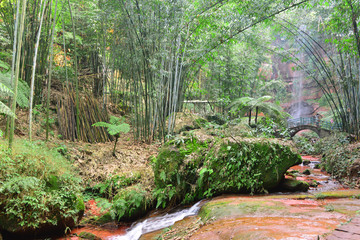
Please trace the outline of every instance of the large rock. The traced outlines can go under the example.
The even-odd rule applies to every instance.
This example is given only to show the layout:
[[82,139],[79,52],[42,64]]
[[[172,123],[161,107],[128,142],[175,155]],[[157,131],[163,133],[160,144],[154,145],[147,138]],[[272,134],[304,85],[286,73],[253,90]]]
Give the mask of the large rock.
[[225,193],[251,193],[262,192],[273,189],[278,186],[283,177],[285,172],[292,166],[301,163],[301,157],[296,153],[292,151],[290,147],[279,144],[276,140],[232,138],[217,139],[198,135],[181,139],[177,139],[163,147],[155,160],[153,165],[155,178],[155,183],[159,192],[163,189],[160,201],[165,201],[164,199],[171,203],[188,202]]
[[80,239],[93,240],[102,240],[101,238],[89,232],[80,232],[82,233],[78,234],[78,236]]
[[280,187],[285,190],[292,192],[298,192],[296,191],[304,192],[308,191],[309,187],[310,187],[309,183],[305,182],[306,181],[302,181],[291,179],[284,179],[281,183]]

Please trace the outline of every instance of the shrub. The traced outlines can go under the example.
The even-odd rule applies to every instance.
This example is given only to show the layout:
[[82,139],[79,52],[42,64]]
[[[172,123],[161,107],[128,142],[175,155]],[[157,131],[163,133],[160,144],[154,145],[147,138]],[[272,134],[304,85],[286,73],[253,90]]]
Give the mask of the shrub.
[[119,190],[137,183],[140,180],[141,176],[138,172],[135,176],[131,177],[122,176],[118,175],[111,176],[103,182],[99,183],[94,186],[85,190],[88,192],[91,191],[93,195],[97,195],[101,197],[104,197],[111,200],[117,193]]
[[298,136],[294,136],[293,140],[298,150],[301,154],[308,154],[310,155],[320,153],[318,152],[317,152],[313,141],[310,139],[306,137]]
[[114,197],[112,204],[113,204],[112,209],[118,221],[125,221],[134,220],[146,214],[148,210],[152,208],[153,202],[151,197],[141,184],[138,184],[122,190]]
[[321,139],[314,145],[315,152],[323,154],[322,161],[322,167],[335,178],[342,181],[359,181],[358,178],[360,175],[360,162],[359,164],[360,155],[358,143],[350,144],[349,139],[346,134],[342,133],[336,133],[331,136]]
[[32,143],[25,141],[17,141],[14,145],[12,154],[5,147],[5,143],[0,140],[0,183],[0,227],[4,230],[15,233],[38,229],[43,226],[56,225],[71,225],[81,216],[84,209],[84,205],[81,195],[81,179],[77,177],[68,161],[55,150],[49,150],[43,143]]

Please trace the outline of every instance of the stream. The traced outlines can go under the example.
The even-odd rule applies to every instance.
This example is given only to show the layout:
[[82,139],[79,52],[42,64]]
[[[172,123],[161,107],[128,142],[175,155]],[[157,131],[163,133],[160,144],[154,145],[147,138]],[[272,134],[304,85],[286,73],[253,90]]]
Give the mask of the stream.
[[[270,229],[276,227],[281,227],[279,221],[289,222],[290,226],[284,226],[283,230],[294,226],[300,224],[299,219],[303,221],[312,221],[314,219],[321,219],[315,223],[318,227],[316,229],[319,233],[323,233],[343,222],[348,218],[344,215],[338,216],[334,214],[330,215],[326,212],[334,211],[329,207],[324,212],[326,213],[318,213],[321,207],[325,209],[328,202],[324,201],[320,202],[315,199],[301,199],[292,196],[285,192],[280,192],[271,194],[256,196],[241,195],[239,196],[221,196],[211,200],[210,203],[218,201],[231,201],[230,205],[239,201],[243,204],[247,202],[253,207],[254,202],[261,202],[259,210],[251,214],[237,213],[230,209],[226,214],[224,218],[231,218],[233,214],[243,214],[240,218],[237,216],[235,221],[244,221],[237,225],[228,228],[237,229],[240,227],[246,227],[245,232],[249,231],[257,232],[259,228]],[[103,229],[98,229],[94,231],[88,228],[75,230],[71,233],[78,233],[82,231],[92,232],[104,240],[128,240],[149,239],[154,239],[154,236],[161,233],[163,229],[171,226],[179,228],[179,223],[188,221],[190,226],[200,209],[205,204],[203,200],[195,204],[191,207],[152,217],[133,223],[126,231],[124,228],[120,231],[109,232],[109,230]],[[303,156],[303,159],[309,160],[311,164],[305,165],[301,164],[290,168],[289,171],[298,172],[297,180],[301,180],[309,182],[316,181],[319,186],[310,188],[308,193],[296,193],[298,197],[303,194],[314,195],[327,191],[343,191],[343,187],[337,182],[332,180],[330,176],[319,169],[314,169],[314,166],[319,163],[319,159],[311,156]],[[227,223],[220,223],[220,225],[214,225],[214,229],[204,230],[208,226],[198,229],[195,233],[195,239],[213,239],[215,236],[208,236],[212,231],[224,229]],[[281,203],[286,207],[286,213],[277,210],[269,215],[268,210],[263,207],[269,205],[277,205]],[[315,217],[306,220],[307,216],[313,214],[308,212],[300,219],[298,215],[310,210],[317,211]],[[315,239],[317,232],[315,232],[309,237],[304,236],[302,237],[293,239]],[[312,170],[310,175],[300,174],[306,169]],[[300,233],[303,226],[297,226],[294,230]],[[288,213],[292,214],[292,212],[296,213],[295,216],[287,216]],[[281,237],[273,237],[270,239],[286,239]],[[337,206],[335,200],[330,207]],[[311,232],[311,228],[303,230],[305,232]],[[253,220],[257,218],[261,219],[259,223]],[[358,204],[352,202],[351,206]],[[266,221],[270,221],[268,223],[263,226]],[[201,231],[205,231],[203,236]],[[215,234],[220,234],[220,230]],[[106,231],[106,235],[101,233]],[[238,238],[242,240],[248,238]],[[360,206],[360,202],[356,209]],[[288,217],[286,220],[284,216]],[[341,204],[347,204],[347,202]],[[75,240],[76,238],[70,238]]]
[[190,208],[174,212],[169,214],[167,213],[163,215],[155,217],[151,217],[145,220],[138,223],[133,224],[133,226],[128,229],[125,235],[121,236],[115,236],[108,239],[111,240],[137,240],[144,234],[152,232],[171,226],[176,222],[181,220],[189,216],[196,215],[201,207],[201,200],[194,205]]

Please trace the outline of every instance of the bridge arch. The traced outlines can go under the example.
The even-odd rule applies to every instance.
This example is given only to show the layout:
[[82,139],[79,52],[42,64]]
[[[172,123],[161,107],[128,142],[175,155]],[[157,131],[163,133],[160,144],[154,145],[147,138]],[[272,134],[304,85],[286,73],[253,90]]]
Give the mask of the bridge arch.
[[292,138],[299,132],[303,130],[310,130],[314,132],[321,138],[320,134],[317,128],[310,125],[299,125],[301,126],[297,126],[295,127],[289,128],[290,132],[290,137]]
[[316,117],[301,117],[299,118],[293,119],[289,119],[287,122],[288,128],[290,131],[290,136],[291,138],[296,135],[299,131],[306,130],[310,130],[316,133],[321,138],[331,135],[332,131],[327,129],[340,129],[340,126],[336,125],[332,122],[320,121],[320,119]]
[[310,130],[314,132],[321,138],[328,136],[331,134],[331,131],[318,127],[311,125],[299,125],[297,126],[296,126],[289,128],[290,132],[290,136],[291,138],[293,137],[299,132],[303,130]]

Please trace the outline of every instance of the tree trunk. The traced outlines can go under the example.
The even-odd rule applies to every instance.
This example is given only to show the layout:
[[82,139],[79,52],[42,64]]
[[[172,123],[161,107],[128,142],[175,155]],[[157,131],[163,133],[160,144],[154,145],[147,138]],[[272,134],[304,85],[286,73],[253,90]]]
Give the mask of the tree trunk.
[[[14,114],[15,114],[16,110],[16,103],[18,88],[18,81],[20,66],[21,49],[23,33],[24,29],[24,23],[26,12],[26,4],[27,0],[23,0],[22,3],[22,10],[20,22],[20,26],[17,46],[16,53],[16,58],[15,71],[13,89],[14,94],[12,102],[11,108]],[[9,142],[9,146],[10,152],[12,149],[14,135],[15,123],[15,117],[13,117],[12,116],[10,125]]]
[[63,36],[63,42],[64,58],[64,64],[65,70],[66,84],[67,90],[69,90],[69,86],[68,75],[67,66],[66,49],[65,33],[65,29],[64,16],[62,16],[62,20]]
[[29,141],[33,140],[32,139],[32,114],[33,106],[34,88],[35,78],[36,66],[37,56],[39,44],[40,37],[41,33],[42,25],[45,9],[46,4],[47,0],[45,0],[43,3],[43,0],[41,0],[40,6],[42,6],[42,10],[39,28],[36,40],[35,48],[35,52],[33,60],[33,64],[31,80],[30,100],[29,119]]
[[256,111],[255,120],[255,124],[257,124],[258,112],[258,107],[256,107]]
[[[11,74],[11,78],[10,80],[11,84],[11,88],[13,85],[14,74],[15,66],[16,54],[17,42],[17,38],[19,17],[20,1],[21,0],[17,0],[15,22],[14,36],[13,43],[13,54],[12,59]],[[9,116],[7,116],[6,128],[5,133],[5,138],[9,136],[10,127],[11,117]],[[11,104],[12,100],[10,96],[8,99],[9,104],[9,108],[11,108]]]
[[50,100],[51,84],[52,76],[52,72],[53,54],[53,46],[55,31],[56,24],[56,20],[57,6],[58,0],[56,0],[55,4],[54,17],[53,22],[53,26],[51,38],[50,47],[50,56],[49,73],[49,77],[47,89],[47,98],[46,117],[46,141],[48,141],[49,130],[50,126],[49,122]]
[[116,157],[115,150],[116,152],[116,147],[118,140],[119,136],[115,136],[115,141],[113,151],[113,156]]
[[73,33],[74,49],[74,57],[75,75],[75,83],[76,97],[75,101],[76,107],[76,130],[78,135],[80,132],[80,119],[79,114],[80,116],[79,103],[79,95],[78,78],[78,74],[77,57],[76,42],[75,29],[75,25],[73,15],[71,9],[71,7],[70,0],[68,0],[69,10],[72,22]]
[[249,109],[249,123],[248,123],[250,127],[251,121],[251,117],[252,111],[253,110]]

